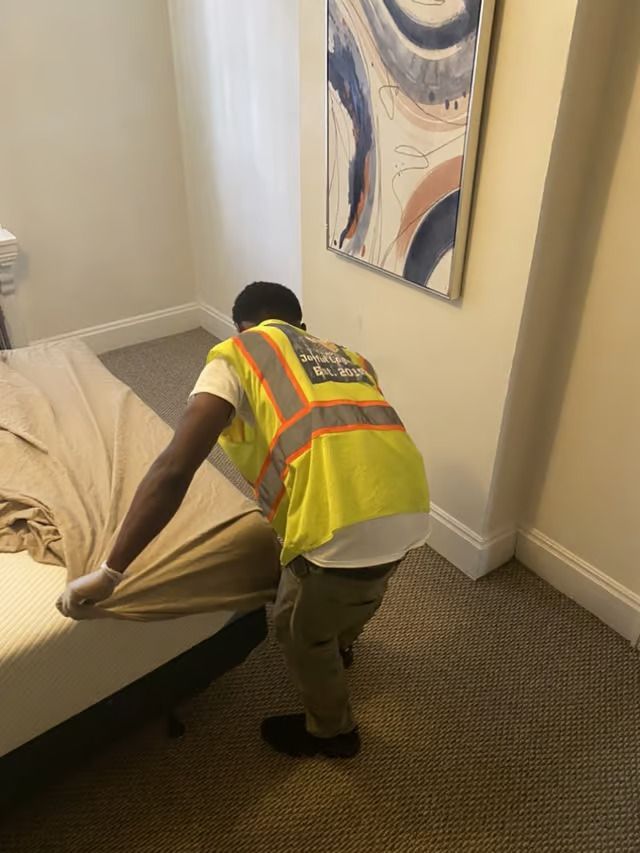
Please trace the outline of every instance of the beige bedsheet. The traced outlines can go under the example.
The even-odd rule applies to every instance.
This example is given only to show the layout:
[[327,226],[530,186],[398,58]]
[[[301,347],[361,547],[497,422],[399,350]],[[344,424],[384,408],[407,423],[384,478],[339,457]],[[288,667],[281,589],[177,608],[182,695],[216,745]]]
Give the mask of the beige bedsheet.
[[[113,377],[83,343],[72,340],[5,352],[0,355],[0,553],[27,550],[36,561],[66,566],[69,579],[94,570],[107,554],[141,477],[170,439],[171,431],[130,389]],[[95,615],[144,620],[170,618],[192,613],[222,610],[247,611],[273,598],[279,571],[277,540],[255,506],[208,463],[197,474],[181,508],[166,528],[131,566],[115,594]]]

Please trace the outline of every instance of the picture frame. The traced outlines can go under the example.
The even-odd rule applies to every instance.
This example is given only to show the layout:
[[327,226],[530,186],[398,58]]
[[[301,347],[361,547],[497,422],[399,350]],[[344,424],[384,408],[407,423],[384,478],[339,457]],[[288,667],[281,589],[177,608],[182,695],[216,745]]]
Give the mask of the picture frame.
[[453,302],[461,295],[495,6],[495,0],[432,0],[413,4],[408,0],[326,0],[326,246],[330,251],[408,285]]

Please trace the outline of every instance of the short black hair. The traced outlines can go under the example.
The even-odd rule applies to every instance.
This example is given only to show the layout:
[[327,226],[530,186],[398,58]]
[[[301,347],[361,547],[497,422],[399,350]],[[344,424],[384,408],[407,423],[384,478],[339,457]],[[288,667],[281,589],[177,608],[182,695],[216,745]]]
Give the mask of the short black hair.
[[268,319],[280,320],[293,325],[299,326],[302,321],[302,311],[300,303],[295,293],[286,287],[277,283],[260,281],[248,285],[237,297],[233,307],[232,318],[237,327],[244,322],[248,322],[258,324]]

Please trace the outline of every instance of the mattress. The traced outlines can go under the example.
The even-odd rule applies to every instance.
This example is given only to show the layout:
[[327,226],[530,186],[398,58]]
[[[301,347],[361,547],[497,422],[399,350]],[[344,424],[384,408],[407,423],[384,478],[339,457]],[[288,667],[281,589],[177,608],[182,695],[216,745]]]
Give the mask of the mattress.
[[144,623],[108,619],[85,622],[74,622],[61,616],[53,605],[66,583],[66,569],[37,563],[26,552],[0,555],[0,757],[133,682],[221,630],[234,615],[228,611],[187,616],[172,620]]

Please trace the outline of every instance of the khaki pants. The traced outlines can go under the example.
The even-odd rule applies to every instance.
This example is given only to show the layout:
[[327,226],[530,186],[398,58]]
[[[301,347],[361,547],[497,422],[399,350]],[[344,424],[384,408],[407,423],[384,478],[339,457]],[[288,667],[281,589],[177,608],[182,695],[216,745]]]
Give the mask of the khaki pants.
[[339,650],[352,644],[381,605],[396,564],[370,569],[346,570],[324,570],[309,563],[303,558],[298,558],[283,569],[274,612],[277,637],[282,646],[291,674],[304,702],[307,728],[310,733],[320,737],[330,737],[352,731],[356,725],[351,708],[344,669]]

